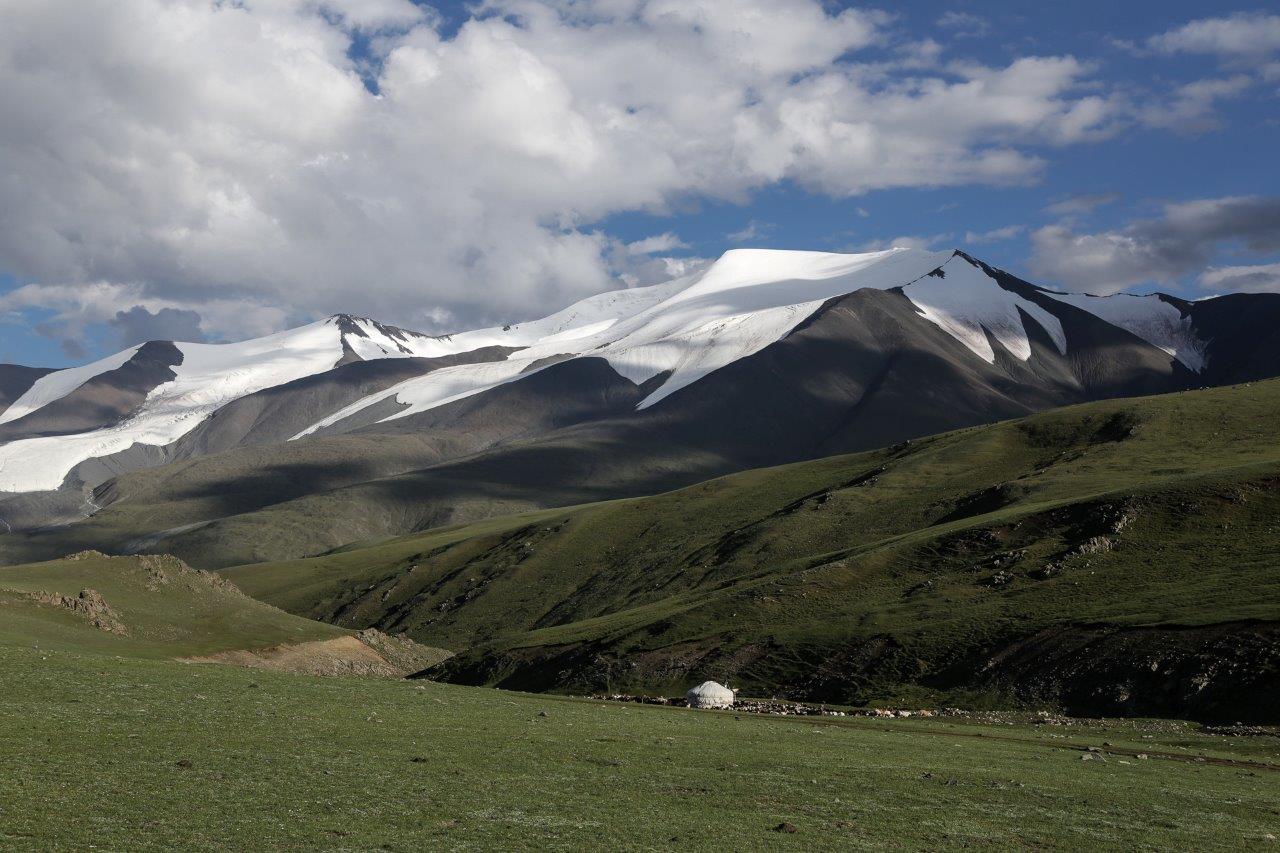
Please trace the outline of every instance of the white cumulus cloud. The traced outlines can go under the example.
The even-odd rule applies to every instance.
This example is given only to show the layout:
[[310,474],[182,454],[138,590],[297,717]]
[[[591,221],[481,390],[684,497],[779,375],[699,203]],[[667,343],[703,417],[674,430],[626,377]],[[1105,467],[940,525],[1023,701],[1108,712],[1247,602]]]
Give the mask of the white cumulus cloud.
[[783,181],[838,198],[893,187],[1020,183],[1035,178],[1043,164],[1037,148],[1094,140],[1114,121],[1116,104],[1097,88],[1091,65],[1071,57],[1021,57],[1008,64],[952,63],[942,70],[861,61],[862,51],[897,47],[884,12],[829,10],[817,0],[488,0],[447,33],[432,10],[405,0],[78,0],[74,9],[46,0],[4,0],[0,44],[0,269],[31,285],[5,303],[55,309],[65,322],[106,322],[129,310],[195,312],[209,337],[235,337],[326,313],[350,310],[428,329],[534,315],[623,281],[646,281],[672,262],[654,255],[682,248],[673,240],[626,252],[596,224],[624,210],[664,213],[694,197],[743,201],[754,190]]
[[1280,51],[1280,15],[1257,12],[1253,13],[1240,12],[1225,16],[1199,19],[1149,38],[1146,43],[1148,48],[1163,53],[1181,53],[1210,54],[1222,57],[1259,57]]
[[965,242],[979,244],[1005,241],[1013,239],[1020,235],[1026,230],[1025,226],[1016,224],[1001,227],[981,232],[968,231],[965,235]]

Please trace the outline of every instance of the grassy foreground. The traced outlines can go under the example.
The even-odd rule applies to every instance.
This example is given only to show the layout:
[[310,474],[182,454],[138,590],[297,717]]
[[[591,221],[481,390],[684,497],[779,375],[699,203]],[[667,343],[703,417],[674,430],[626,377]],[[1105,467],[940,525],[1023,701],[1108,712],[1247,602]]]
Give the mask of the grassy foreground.
[[[1134,721],[1077,726],[981,725],[961,721],[774,718],[615,704],[424,683],[306,677],[0,644],[0,849],[351,849],[850,849],[987,847],[1053,849],[1272,849],[1280,827],[1280,738],[1205,736],[1190,724]],[[1105,759],[1081,760],[1088,745],[1106,749]],[[775,831],[785,821],[795,833]]]

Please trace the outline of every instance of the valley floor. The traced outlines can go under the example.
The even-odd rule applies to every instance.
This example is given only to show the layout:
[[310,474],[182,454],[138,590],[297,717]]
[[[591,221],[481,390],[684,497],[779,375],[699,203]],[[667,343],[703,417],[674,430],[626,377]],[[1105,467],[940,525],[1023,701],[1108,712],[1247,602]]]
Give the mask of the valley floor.
[[1142,720],[1077,722],[1069,726],[1034,726],[1026,716],[960,720],[798,719],[629,705],[416,682],[311,677],[0,644],[0,849],[495,849],[932,849],[968,846],[1047,849],[1272,849],[1280,832],[1280,737],[1209,734],[1193,723]]

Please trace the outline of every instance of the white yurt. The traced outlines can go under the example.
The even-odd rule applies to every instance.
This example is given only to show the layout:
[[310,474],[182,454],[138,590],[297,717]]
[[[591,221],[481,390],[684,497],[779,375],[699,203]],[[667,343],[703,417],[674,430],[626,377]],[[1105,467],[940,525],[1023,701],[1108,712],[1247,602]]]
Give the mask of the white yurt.
[[713,681],[707,681],[686,692],[686,700],[689,708],[716,709],[724,709],[733,707],[735,699],[735,692],[730,688]]

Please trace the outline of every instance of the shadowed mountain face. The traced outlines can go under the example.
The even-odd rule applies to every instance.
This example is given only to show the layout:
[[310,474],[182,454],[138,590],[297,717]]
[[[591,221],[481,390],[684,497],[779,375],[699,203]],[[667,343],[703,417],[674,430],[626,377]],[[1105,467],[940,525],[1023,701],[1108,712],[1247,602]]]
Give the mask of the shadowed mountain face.
[[[1175,308],[1187,319],[1196,336],[1205,343],[1205,368],[1201,374],[1183,373],[1185,386],[1218,386],[1275,377],[1280,371],[1280,293],[1242,293],[1216,297],[1193,302],[1163,295],[1159,298]],[[1096,370],[1115,376],[1123,368],[1112,359],[1118,353],[1112,345],[1118,337],[1132,344],[1134,336],[1106,323],[1098,325],[1087,311],[1071,307],[1051,298],[1041,289],[982,262],[975,261],[1002,286],[1056,313],[1063,322],[1069,340],[1076,341],[1080,358],[1096,362]],[[1130,366],[1127,385],[1139,380],[1142,364]],[[1149,393],[1129,388],[1123,394]],[[1091,368],[1081,364],[1083,372]]]
[[70,393],[21,418],[0,425],[0,442],[9,442],[23,439],[76,434],[110,426],[125,418],[139,406],[154,388],[176,377],[171,368],[182,363],[183,355],[172,342],[153,341],[145,344],[123,365],[92,377]]
[[37,379],[55,371],[49,368],[39,368],[8,364],[0,364],[0,411],[8,407],[32,386]]
[[1275,376],[1280,362],[1280,299],[1278,294],[1234,294],[1186,304],[1185,308],[1198,332],[1210,342],[1210,357],[1201,382],[1207,386],[1255,381]]
[[[90,546],[111,551],[171,551],[200,566],[219,566],[320,553],[343,545],[524,510],[660,492],[730,472],[861,450],[1085,401],[1160,393],[1280,373],[1280,294],[1189,302],[1153,297],[1083,298],[1054,294],[958,253],[933,270],[894,287],[892,278],[805,306],[761,307],[757,285],[742,286],[753,301],[749,312],[699,324],[673,288],[653,296],[625,297],[635,314],[601,321],[603,297],[529,325],[434,339],[364,320],[337,318],[333,351],[378,360],[335,358],[339,366],[250,393],[223,405],[168,445],[142,444],[76,464],[66,482],[93,486],[90,520],[0,539],[0,560],[27,560]],[[0,428],[56,430],[77,412],[89,423],[106,388],[142,389],[164,375],[166,351],[156,345],[62,398]],[[698,305],[731,301],[738,293],[711,274],[688,285],[691,292],[715,282],[723,289]],[[53,493],[43,492],[16,515],[37,527]],[[110,397],[118,409],[137,402],[135,390]],[[435,356],[402,356],[450,347],[462,350]],[[153,371],[130,385],[120,377],[140,375],[144,363]],[[778,326],[779,309],[801,319]],[[940,259],[927,255],[914,261],[923,270]],[[817,256],[820,267],[851,256]]]

